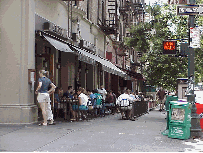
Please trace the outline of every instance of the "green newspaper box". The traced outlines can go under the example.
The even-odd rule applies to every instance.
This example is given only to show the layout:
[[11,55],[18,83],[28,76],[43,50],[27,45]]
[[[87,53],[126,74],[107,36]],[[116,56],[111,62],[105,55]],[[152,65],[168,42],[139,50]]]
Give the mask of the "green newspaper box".
[[169,130],[168,137],[173,138],[182,139],[186,139],[190,138],[190,134],[191,120],[191,111],[189,107],[189,103],[187,102],[171,101],[169,107]]
[[161,133],[164,135],[168,135],[169,131],[169,107],[170,101],[178,101],[178,97],[177,96],[167,95],[166,98],[165,106],[167,113],[167,118],[166,116],[167,121],[167,125],[166,130]]

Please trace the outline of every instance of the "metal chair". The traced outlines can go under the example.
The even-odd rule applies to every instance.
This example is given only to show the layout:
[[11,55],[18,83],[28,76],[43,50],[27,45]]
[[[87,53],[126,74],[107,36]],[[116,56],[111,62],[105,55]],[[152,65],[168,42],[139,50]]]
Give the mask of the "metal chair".
[[[128,119],[129,119],[129,107],[130,107],[132,103],[127,99],[122,99],[120,102],[119,107],[121,114],[124,113],[125,114],[125,118]],[[122,119],[124,119],[124,116],[122,116]]]
[[79,107],[79,99],[70,99],[70,112],[74,107],[75,106],[74,112],[75,110],[76,113],[76,121],[79,121],[79,116],[80,112]]
[[63,118],[66,119],[67,119],[67,99],[65,98],[60,98],[60,101],[58,102],[57,103],[55,98],[55,103],[53,103],[57,105],[56,110],[57,116],[55,117],[59,117],[59,113],[62,109],[63,114]]

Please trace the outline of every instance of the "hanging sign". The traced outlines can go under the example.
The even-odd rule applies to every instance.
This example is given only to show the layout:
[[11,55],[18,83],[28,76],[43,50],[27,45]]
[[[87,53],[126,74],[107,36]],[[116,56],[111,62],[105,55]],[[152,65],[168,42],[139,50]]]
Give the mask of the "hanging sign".
[[60,38],[61,36],[64,40],[64,38],[67,39],[68,39],[68,31],[66,29],[62,28],[61,27],[50,22],[45,22],[43,26],[43,29],[44,31],[56,36]]
[[193,48],[200,48],[200,29],[197,27],[193,28],[192,26],[190,29],[190,47]]

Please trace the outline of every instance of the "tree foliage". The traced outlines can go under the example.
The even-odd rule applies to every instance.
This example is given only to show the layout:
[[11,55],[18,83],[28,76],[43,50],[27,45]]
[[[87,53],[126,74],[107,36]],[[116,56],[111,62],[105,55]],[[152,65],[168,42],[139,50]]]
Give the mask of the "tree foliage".
[[[188,26],[187,22],[188,18],[187,16],[176,16],[176,7],[171,5],[160,6],[158,5],[153,6],[148,6],[147,10],[151,15],[153,20],[149,23],[141,23],[135,26],[130,29],[130,33],[132,34],[132,37],[126,38],[125,42],[128,46],[133,47],[137,50],[145,53],[141,59],[141,62],[145,64],[143,68],[143,73],[147,80],[147,84],[159,86],[170,89],[175,89],[177,84],[177,78],[187,78],[188,61],[186,57],[168,57],[168,55],[163,55],[162,53],[163,49],[162,48],[163,40],[170,39],[183,39],[188,38]],[[156,31],[156,35],[151,33],[151,30]]]

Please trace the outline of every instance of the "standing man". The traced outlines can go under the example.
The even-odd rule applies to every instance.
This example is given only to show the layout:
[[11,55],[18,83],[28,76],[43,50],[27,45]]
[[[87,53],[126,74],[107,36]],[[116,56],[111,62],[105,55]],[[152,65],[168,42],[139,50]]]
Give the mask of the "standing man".
[[160,106],[159,112],[160,111],[161,112],[163,110],[164,106],[165,92],[162,87],[161,87],[159,91],[157,93],[158,98],[158,102]]
[[99,90],[98,88],[98,93],[102,95],[104,101],[104,103],[106,98],[107,92],[106,90],[105,90],[103,85],[102,84]]

